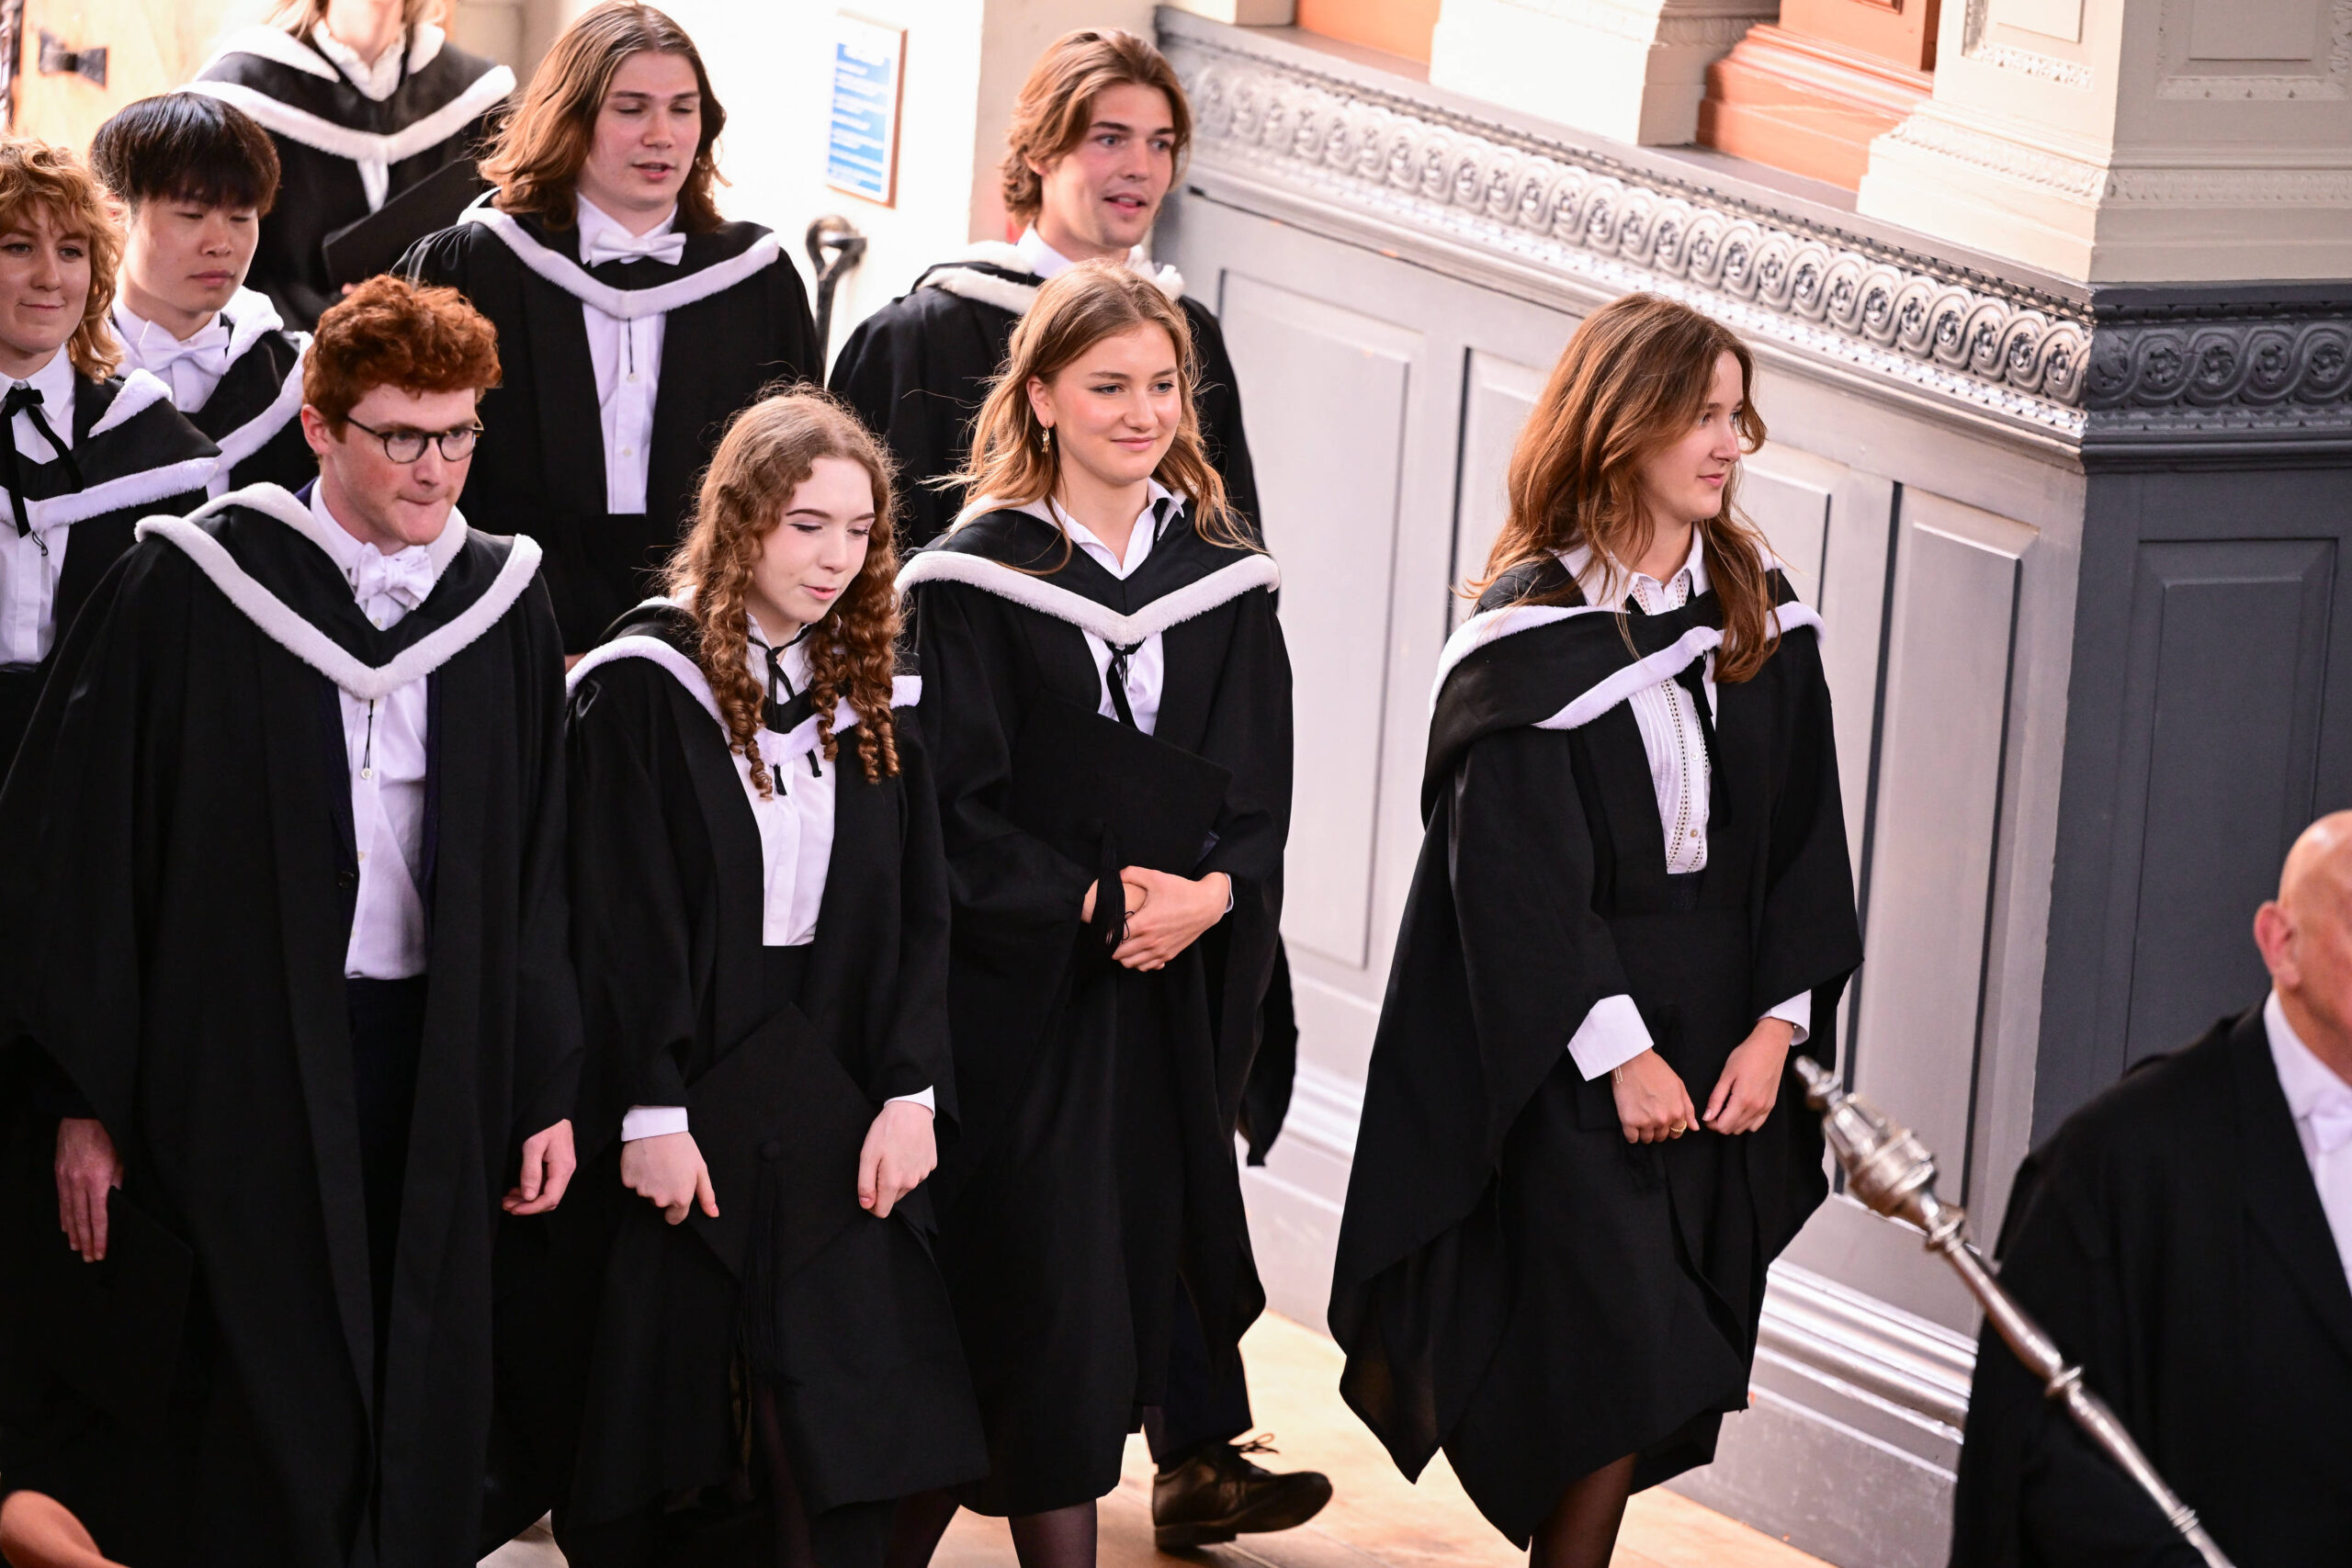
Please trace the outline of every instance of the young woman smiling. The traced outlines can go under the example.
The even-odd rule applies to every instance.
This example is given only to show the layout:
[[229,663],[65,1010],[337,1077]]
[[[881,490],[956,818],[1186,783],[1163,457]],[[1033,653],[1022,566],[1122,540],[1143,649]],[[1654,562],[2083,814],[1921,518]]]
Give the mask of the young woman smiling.
[[[1076,1568],[1094,1561],[1094,1500],[1117,1484],[1124,1438],[1165,1388],[1172,1305],[1180,1279],[1221,1368],[1262,1303],[1245,1228],[1230,1133],[1274,948],[1290,799],[1290,674],[1272,601],[1275,564],[1241,534],[1198,434],[1188,320],[1152,280],[1097,260],[1046,281],[1012,338],[1008,367],[981,411],[964,481],[975,501],[942,544],[913,558],[898,580],[911,596],[956,921],[949,995],[965,1134],[941,1171],[942,1254],[989,1439],[990,1474],[956,1500],[1012,1521],[1027,1568]],[[954,1508],[936,1498],[909,1509],[899,1562],[922,1562]]]
[[668,568],[670,596],[640,604],[573,671],[570,729],[574,933],[590,1050],[580,1104],[585,1162],[578,1224],[567,1233],[574,1392],[551,1431],[577,1434],[576,1463],[557,1508],[558,1534],[572,1564],[873,1564],[885,1551],[897,1496],[971,1478],[986,1465],[955,1325],[928,1244],[935,1119],[955,1114],[946,1018],[947,900],[934,799],[912,713],[920,684],[892,676],[898,617],[888,460],[852,415],[818,394],[762,400],[734,422],[703,484],[696,523]]
[[1477,609],[1444,649],[1421,801],[1427,828],[1376,1037],[1339,1251],[1330,1322],[1349,1358],[1342,1391],[1410,1476],[1442,1446],[1475,1502],[1541,1568],[1603,1568],[1629,1493],[1712,1460],[1722,1414],[1744,1409],[1767,1267],[1825,1195],[1818,1120],[1785,1078],[1792,1047],[1831,1060],[1834,1009],[1860,953],[1816,615],[1793,599],[1782,571],[1733,506],[1740,459],[1763,441],[1747,350],[1723,327],[1678,302],[1634,294],[1595,311],[1577,331],[1522,433],[1510,469],[1510,508]]
[[482,405],[486,436],[468,502],[472,513],[537,537],[547,549],[546,578],[571,655],[594,647],[614,617],[645,596],[695,514],[695,484],[726,423],[771,384],[819,378],[823,363],[797,274],[767,228],[722,219],[715,203],[717,140],[727,119],[690,37],[650,6],[609,0],[585,12],[555,41],[481,168],[498,190],[451,229],[419,243],[400,264],[413,277],[456,286],[499,326],[507,379]]

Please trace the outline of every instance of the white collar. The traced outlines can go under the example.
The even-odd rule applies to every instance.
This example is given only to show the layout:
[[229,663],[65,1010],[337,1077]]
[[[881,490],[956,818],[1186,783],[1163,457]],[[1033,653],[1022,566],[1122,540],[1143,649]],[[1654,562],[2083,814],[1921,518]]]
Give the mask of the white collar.
[[1125,559],[1120,558],[1100,538],[1051,497],[1019,510],[1056,525],[1079,547],[1085,549],[1115,578],[1124,580],[1134,575],[1148,558],[1156,541],[1160,518],[1159,512],[1161,503],[1177,498],[1155,479],[1148,479],[1145,502],[1129,535]]
[[353,579],[367,551],[372,548],[387,558],[402,558],[420,552],[427,559],[435,584],[463,545],[466,529],[454,506],[440,534],[427,545],[407,547],[389,553],[355,536],[335,519],[323,501],[323,479],[310,486],[309,512],[318,527],[310,536],[327,553],[347,581]]
[[2297,1122],[2307,1120],[2323,1100],[2352,1089],[2303,1042],[2285,1015],[2281,1000],[2274,987],[2264,1004],[2263,1018],[2270,1054],[2290,1115]]
[[42,415],[68,446],[73,445],[77,376],[66,349],[61,346],[40,368],[28,377],[0,378],[0,390],[21,382],[42,393]]
[[[231,340],[232,326],[223,312],[216,312],[185,340],[175,336],[168,329],[139,314],[119,297],[113,308],[113,326],[123,347],[142,366],[154,355],[169,355],[192,344],[199,348],[217,347],[225,351]],[[199,345],[197,342],[211,333],[210,340]]]
[[403,80],[407,40],[404,35],[389,45],[372,64],[363,60],[355,49],[338,39],[322,19],[312,30],[312,42],[319,51],[336,65],[349,82],[368,99],[379,102],[389,98]]
[[1689,574],[1691,598],[1706,594],[1711,586],[1704,562],[1703,536],[1694,525],[1690,548],[1682,564],[1663,582],[1613,562],[1600,561],[1589,545],[1580,545],[1560,553],[1558,558],[1578,584],[1589,604],[1612,609],[1624,603],[1638,583],[1663,592],[1675,578]]
[[665,313],[731,288],[781,259],[781,243],[774,232],[761,232],[746,249],[733,257],[650,288],[622,289],[594,279],[574,260],[552,250],[531,236],[514,218],[492,206],[486,197],[460,212],[458,222],[484,226],[507,245],[528,270],[582,302],[616,320],[632,321]]
[[671,233],[676,227],[677,209],[674,203],[661,222],[641,236],[631,234],[626,225],[575,190],[576,221],[581,254],[587,254],[591,235],[599,232],[609,232],[618,239],[631,243]]
[[[1042,238],[1035,223],[1026,228],[1012,247],[1024,267],[1041,281],[1047,280],[1077,265],[1077,262],[1060,253]],[[1128,269],[1156,281],[1161,277],[1161,271],[1151,263],[1146,246],[1138,244],[1128,253],[1125,264]]]

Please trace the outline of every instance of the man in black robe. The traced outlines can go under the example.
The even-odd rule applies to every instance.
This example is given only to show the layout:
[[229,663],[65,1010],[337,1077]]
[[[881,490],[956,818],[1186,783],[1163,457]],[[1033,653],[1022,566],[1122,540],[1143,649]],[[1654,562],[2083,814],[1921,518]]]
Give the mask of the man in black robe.
[[368,52],[375,40],[339,39],[328,24],[325,0],[297,10],[288,26],[254,26],[232,33],[187,86],[243,110],[266,128],[276,143],[283,177],[278,202],[264,224],[252,284],[269,298],[287,326],[307,332],[342,292],[325,254],[325,242],[479,154],[503,102],[516,86],[513,70],[455,47],[437,25],[421,24]]
[[[2258,910],[2253,932],[2274,983],[2269,998],[2177,1054],[2150,1061],[2070,1118],[2021,1170],[2002,1231],[2001,1282],[2047,1330],[2237,1568],[2284,1568],[2352,1562],[2352,811],[2312,824],[2288,855],[2278,897]],[[1952,1568],[2198,1568],[2203,1560],[1988,1328],[1981,1337],[1957,1492]]]
[[492,1238],[499,1214],[551,1209],[569,1179],[580,1026],[566,932],[560,655],[531,541],[473,532],[456,511],[478,391],[498,375],[491,329],[454,294],[374,279],[323,317],[307,378],[304,425],[322,478],[301,498],[265,485],[220,498],[185,519],[154,517],[76,621],[0,804],[0,1472],[77,1514],[110,1558],[140,1564],[458,1568],[477,1559],[491,1413]]
[[[1225,481],[1228,504],[1253,535],[1260,529],[1259,501],[1234,370],[1216,316],[1171,267],[1153,267],[1145,243],[1190,139],[1190,109],[1182,86],[1154,46],[1135,35],[1104,28],[1074,32],[1055,42],[1035,66],[1009,125],[1003,182],[1009,213],[1025,227],[1015,243],[987,242],[925,271],[908,293],[859,323],[834,363],[830,384],[890,446],[903,472],[903,536],[910,550],[944,534],[967,498],[934,482],[961,469],[968,455],[972,423],[1005,360],[1012,334],[1046,279],[1086,259],[1120,261],[1154,278],[1185,312],[1200,372],[1193,398],[1205,450]],[[1179,1301],[1168,1401],[1147,1427],[1167,1483],[1155,1489],[1155,1515],[1165,1525],[1249,1512],[1277,1492],[1285,1495],[1271,1512],[1296,1513],[1300,1489],[1328,1491],[1328,1482],[1310,1472],[1293,1479],[1265,1472],[1231,1444],[1253,1424],[1245,1377],[1238,1364],[1215,1378],[1190,1303]],[[1293,1091],[1297,1040],[1286,954],[1278,942],[1258,1043],[1238,1118],[1251,1164],[1261,1164],[1278,1134]]]

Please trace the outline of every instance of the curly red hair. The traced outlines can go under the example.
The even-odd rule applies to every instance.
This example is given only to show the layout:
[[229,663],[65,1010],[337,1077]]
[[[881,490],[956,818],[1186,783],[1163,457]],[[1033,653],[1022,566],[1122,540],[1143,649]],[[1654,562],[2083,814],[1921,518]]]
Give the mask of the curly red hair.
[[809,638],[809,686],[824,758],[837,758],[833,712],[844,700],[857,716],[858,749],[867,780],[876,782],[899,771],[891,705],[896,648],[900,626],[893,529],[893,465],[885,449],[853,412],[824,391],[805,388],[770,395],[741,412],[722,439],[701,485],[695,521],[666,568],[666,586],[686,606],[699,628],[697,664],[713,689],[733,749],[750,761],[752,781],[764,796],[773,793],[773,779],[757,747],[765,692],[750,669],[747,594],[766,539],[780,525],[791,499],[822,457],[858,462],[871,479],[875,513],[865,561],[817,637]]
[[376,387],[388,386],[416,392],[481,391],[499,385],[501,374],[495,327],[454,288],[420,286],[398,276],[383,275],[368,279],[322,314],[304,368],[304,400],[324,417],[332,432],[341,437],[352,409]]

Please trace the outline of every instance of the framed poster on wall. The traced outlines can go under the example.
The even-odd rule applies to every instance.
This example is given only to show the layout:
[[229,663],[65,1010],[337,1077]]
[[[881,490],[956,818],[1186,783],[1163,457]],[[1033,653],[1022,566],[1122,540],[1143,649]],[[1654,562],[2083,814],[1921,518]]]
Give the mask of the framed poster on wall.
[[825,179],[833,187],[886,207],[894,205],[906,31],[840,12],[834,17],[831,107]]

